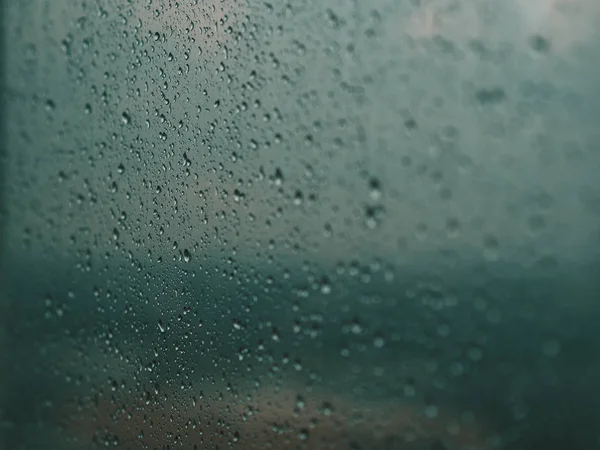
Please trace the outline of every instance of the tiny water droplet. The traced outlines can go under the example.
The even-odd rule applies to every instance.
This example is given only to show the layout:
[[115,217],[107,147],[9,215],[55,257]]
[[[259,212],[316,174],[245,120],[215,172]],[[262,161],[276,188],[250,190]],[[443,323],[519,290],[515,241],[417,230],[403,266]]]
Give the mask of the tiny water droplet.
[[283,174],[280,168],[277,168],[275,171],[274,180],[274,184],[277,186],[281,186],[283,183],[284,179]]
[[301,440],[307,440],[309,436],[309,433],[307,429],[302,429],[301,431],[300,429],[299,438]]
[[371,199],[376,202],[380,201],[383,195],[380,181],[376,178],[371,178],[369,181],[369,187],[370,191],[369,194]]
[[321,284],[320,289],[323,294],[327,295],[331,293],[332,289],[331,285],[328,279],[326,278],[324,278],[321,282]]
[[321,413],[326,416],[330,416],[333,412],[333,408],[331,404],[327,402],[326,402],[321,406],[320,411]]
[[277,329],[273,329],[272,332],[272,340],[276,342],[278,342],[280,339],[279,333]]
[[56,107],[56,105],[52,99],[48,99],[45,103],[45,107],[46,111],[54,111]]
[[385,345],[385,341],[383,337],[379,336],[376,336],[373,342],[374,347],[377,348],[383,348]]
[[301,205],[303,201],[303,193],[299,190],[297,190],[294,195],[293,203],[297,206]]

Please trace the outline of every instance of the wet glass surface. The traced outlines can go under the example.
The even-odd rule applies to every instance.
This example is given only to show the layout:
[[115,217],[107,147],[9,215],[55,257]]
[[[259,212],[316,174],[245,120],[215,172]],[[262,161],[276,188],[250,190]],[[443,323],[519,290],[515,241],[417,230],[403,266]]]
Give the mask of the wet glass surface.
[[600,155],[598,57],[600,4],[592,0],[473,1],[321,0],[255,2],[227,0],[52,0],[4,1],[2,233],[0,310],[0,448],[70,450],[108,447],[122,449],[530,449],[599,448],[599,355]]

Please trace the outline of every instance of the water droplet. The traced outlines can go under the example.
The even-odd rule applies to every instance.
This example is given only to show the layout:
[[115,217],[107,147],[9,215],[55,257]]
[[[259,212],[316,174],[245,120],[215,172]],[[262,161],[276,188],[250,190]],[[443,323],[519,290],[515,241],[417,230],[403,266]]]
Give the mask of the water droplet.
[[56,106],[53,100],[52,99],[48,99],[45,103],[45,109],[50,112],[55,110]]
[[452,375],[457,377],[463,374],[464,370],[464,367],[462,363],[458,361],[454,361],[450,366],[450,371]]
[[188,249],[184,249],[183,254],[183,256],[184,262],[189,263],[191,259],[191,255]]
[[380,220],[383,210],[381,207],[373,206],[374,205],[369,205],[365,207],[365,223],[368,229],[374,229],[379,226]]
[[542,232],[546,226],[545,220],[543,216],[539,215],[532,215],[528,220],[528,225],[529,229],[532,234],[536,235]]
[[533,50],[539,53],[546,53],[550,51],[551,45],[550,41],[542,35],[535,35],[530,38],[530,44]]
[[374,339],[373,344],[375,348],[382,348],[385,346],[385,342],[384,338],[380,336],[376,336]]
[[499,256],[499,243],[496,237],[492,235],[489,235],[484,238],[484,255],[488,261],[496,261]]
[[274,328],[272,331],[272,340],[279,343],[280,337],[278,330]]
[[445,227],[448,237],[453,239],[454,238],[458,237],[460,233],[460,222],[455,218],[452,217],[447,219]]
[[307,440],[309,436],[309,434],[308,429],[301,429],[299,435],[300,440]]
[[323,278],[321,282],[320,288],[321,292],[322,293],[326,295],[330,294],[332,290],[332,288],[328,278]]
[[276,186],[280,186],[283,184],[284,178],[282,172],[280,168],[278,168],[275,170],[274,179],[274,183]]
[[483,356],[483,353],[481,349],[477,347],[472,347],[467,351],[467,355],[469,359],[475,362],[481,360]]
[[303,200],[303,195],[301,191],[299,190],[297,190],[294,195],[293,201],[294,205],[298,206],[302,204]]
[[328,416],[330,416],[333,412],[333,408],[331,404],[327,402],[324,402],[320,409],[320,411],[323,415]]
[[425,408],[425,415],[429,418],[433,419],[437,417],[439,413],[438,407],[434,405],[430,405]]
[[363,330],[361,325],[358,321],[354,321],[351,325],[350,328],[350,332],[351,330],[352,334],[358,335],[362,333]]
[[369,187],[370,191],[369,194],[371,199],[375,202],[377,202],[381,200],[383,194],[382,191],[380,181],[376,178],[371,178],[369,181]]

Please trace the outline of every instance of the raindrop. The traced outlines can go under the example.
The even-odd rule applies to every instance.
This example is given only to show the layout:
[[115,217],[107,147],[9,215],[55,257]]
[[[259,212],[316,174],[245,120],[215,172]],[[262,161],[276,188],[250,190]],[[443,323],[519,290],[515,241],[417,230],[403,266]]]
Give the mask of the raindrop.
[[327,295],[331,293],[332,289],[330,282],[328,278],[323,278],[321,281],[320,290],[323,294]]
[[382,348],[385,346],[385,342],[384,338],[380,336],[376,336],[373,342],[373,346],[376,348]]
[[380,181],[376,178],[371,178],[369,181],[369,195],[372,201],[376,202],[380,201],[382,197],[382,193]]
[[283,183],[284,179],[283,174],[280,168],[276,168],[274,176],[274,184],[277,186],[281,186]]
[[309,432],[308,429],[302,429],[301,431],[300,429],[299,438],[301,440],[307,440],[309,436]]
[[51,99],[47,99],[45,103],[45,107],[46,111],[50,112],[55,110],[56,106],[55,102]]

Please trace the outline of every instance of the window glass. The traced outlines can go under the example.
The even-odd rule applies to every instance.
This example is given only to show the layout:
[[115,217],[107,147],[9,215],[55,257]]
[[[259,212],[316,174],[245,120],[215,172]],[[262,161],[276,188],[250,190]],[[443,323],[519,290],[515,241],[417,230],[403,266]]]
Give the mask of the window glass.
[[599,444],[600,397],[596,395],[600,374],[599,299],[600,214],[599,47],[600,4],[594,0],[371,0],[246,1],[242,0],[5,0],[3,4],[3,128],[0,323],[0,447],[15,449],[163,448],[352,449],[475,449],[596,448]]

